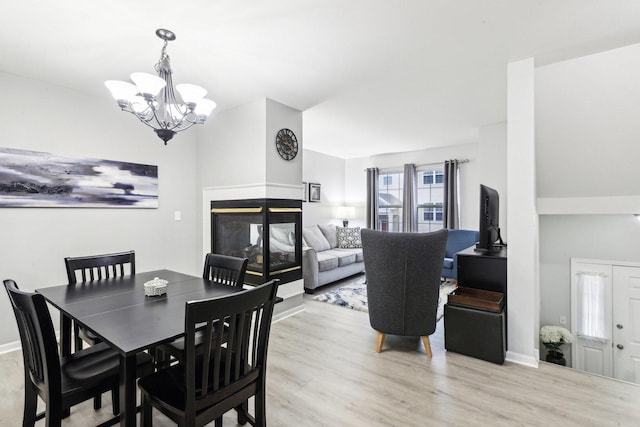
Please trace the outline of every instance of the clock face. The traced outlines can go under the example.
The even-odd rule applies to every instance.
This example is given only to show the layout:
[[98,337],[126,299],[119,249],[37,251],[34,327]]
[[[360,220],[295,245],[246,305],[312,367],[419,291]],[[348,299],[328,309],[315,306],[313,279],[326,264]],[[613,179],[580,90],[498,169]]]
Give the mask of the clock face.
[[297,139],[294,133],[289,129],[285,129],[278,131],[276,138],[276,147],[279,154],[283,159],[287,160],[291,160],[295,158],[298,152],[298,144]]

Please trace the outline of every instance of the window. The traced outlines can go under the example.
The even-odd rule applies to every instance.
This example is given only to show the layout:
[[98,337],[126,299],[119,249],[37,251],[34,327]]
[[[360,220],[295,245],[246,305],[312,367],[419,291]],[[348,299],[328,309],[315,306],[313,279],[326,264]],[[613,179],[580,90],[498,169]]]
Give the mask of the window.
[[443,184],[444,182],[444,174],[442,170],[435,171],[431,171],[417,172],[422,175],[422,185]]
[[423,222],[443,222],[443,208],[440,206],[431,206],[423,208]]
[[[418,232],[426,232],[435,231],[443,228],[444,208],[444,171],[442,167],[432,167],[428,169],[423,168],[416,171],[417,195],[417,210],[416,214],[418,225]],[[402,231],[404,178],[403,172],[381,172],[379,176],[378,202],[379,206],[377,225],[379,230],[397,232]]]
[[378,219],[378,229],[384,231],[390,231],[397,232],[402,231],[403,187],[403,172],[398,173],[390,173],[380,174],[379,179],[379,183],[378,202],[379,206]]
[[426,232],[435,231],[443,228],[444,190],[444,173],[443,169],[435,168],[436,169],[422,170],[417,171],[418,177],[417,199],[418,219],[418,232]]

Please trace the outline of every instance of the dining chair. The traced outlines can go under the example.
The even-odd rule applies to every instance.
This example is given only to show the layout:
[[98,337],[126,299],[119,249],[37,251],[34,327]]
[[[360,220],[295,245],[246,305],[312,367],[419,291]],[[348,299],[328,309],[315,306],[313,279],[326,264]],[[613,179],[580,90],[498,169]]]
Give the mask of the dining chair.
[[[76,257],[67,257],[64,259],[66,268],[68,281],[69,285],[75,285],[80,281],[82,283],[130,274],[135,274],[135,251],[128,251],[126,252],[99,255]],[[84,340],[91,346],[101,341],[91,331],[74,324],[74,347],[76,351],[82,349]]]
[[248,258],[242,258],[212,253],[208,253],[205,258],[203,277],[204,278],[231,286],[243,286],[248,263]]
[[[128,251],[126,252],[76,257],[67,257],[64,259],[67,273],[68,282],[70,286],[75,286],[78,282],[83,283],[120,276],[127,274],[135,274],[135,251]],[[82,350],[84,341],[91,345],[95,345],[101,341],[94,333],[87,329],[80,326],[73,321],[74,351]],[[94,409],[101,409],[101,396],[99,395],[94,400]],[[113,400],[116,401],[116,389],[112,395]],[[61,330],[63,320],[61,317]]]
[[371,327],[378,332],[377,353],[381,352],[387,334],[405,336],[421,336],[427,356],[432,357],[429,335],[435,333],[440,285],[440,277],[447,241],[448,231],[444,229],[429,233],[395,233],[363,229],[361,234],[365,267],[367,278],[367,297],[369,318]]
[[[248,259],[212,253],[208,253],[205,258],[203,274],[203,278],[210,280],[229,286],[242,287],[244,283],[244,279],[248,263]],[[180,362],[184,360],[184,347],[185,345],[183,337],[169,343],[158,345],[155,353],[159,369],[170,363],[171,358]],[[196,339],[196,345],[199,345],[203,340],[201,334],[197,334]]]
[[[230,295],[214,298],[187,302],[185,313],[185,363],[177,364],[140,379],[138,386],[141,391],[143,411],[142,426],[152,427],[151,407],[155,408],[180,426],[202,426],[214,420],[216,427],[222,427],[222,415],[233,408],[238,412],[238,422],[243,425],[246,421],[255,426],[266,426],[265,389],[265,377],[267,366],[267,352],[270,329],[277,289],[278,279]],[[226,341],[216,326],[224,323],[228,325]],[[254,395],[254,416],[249,414],[247,400]],[[203,330],[204,341],[199,347],[196,343],[196,335]]]
[[[23,427],[34,426],[36,421],[45,418],[47,427],[60,426],[63,416],[73,406],[110,390],[118,390],[119,376],[119,354],[105,343],[99,343],[87,349],[78,351],[70,355],[60,357],[52,321],[44,297],[40,294],[20,291],[14,280],[4,280],[4,286],[8,293],[15,315],[22,345],[25,384],[24,393]],[[138,376],[150,374],[153,370],[153,359],[146,353],[137,354],[137,364]],[[46,407],[44,413],[36,414],[38,397],[45,401]],[[114,415],[119,414],[118,393],[114,393]],[[102,425],[113,425],[119,420],[115,418]]]

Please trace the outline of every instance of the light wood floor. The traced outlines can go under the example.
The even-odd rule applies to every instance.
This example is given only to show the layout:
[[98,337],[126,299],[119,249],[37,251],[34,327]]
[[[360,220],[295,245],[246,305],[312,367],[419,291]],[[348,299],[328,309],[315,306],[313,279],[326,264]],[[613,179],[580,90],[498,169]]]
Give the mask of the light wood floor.
[[[444,349],[442,321],[431,339],[433,357],[428,361],[419,338],[387,337],[383,353],[375,353],[376,334],[369,326],[367,313],[313,301],[311,296],[305,295],[305,312],[273,324],[269,353],[267,413],[270,426],[465,426],[640,426],[640,387],[610,379],[598,377],[542,362],[538,369],[507,363],[502,366],[448,352]],[[22,369],[20,352],[0,355],[3,377],[0,383],[0,426],[19,426],[21,422],[22,398]],[[73,408],[72,415],[63,425],[84,427],[98,423],[109,417],[110,396],[106,393],[103,399],[106,410],[93,412],[91,401]],[[154,412],[154,426],[173,425],[160,414]],[[235,426],[235,418],[231,413],[225,417],[225,426]]]

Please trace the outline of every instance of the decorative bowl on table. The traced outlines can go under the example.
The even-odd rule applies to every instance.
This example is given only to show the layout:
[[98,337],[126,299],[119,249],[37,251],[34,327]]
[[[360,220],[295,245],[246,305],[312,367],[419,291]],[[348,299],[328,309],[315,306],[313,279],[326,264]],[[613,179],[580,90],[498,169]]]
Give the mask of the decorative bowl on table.
[[166,280],[155,277],[153,280],[147,281],[144,285],[145,296],[160,296],[166,294],[168,281]]

